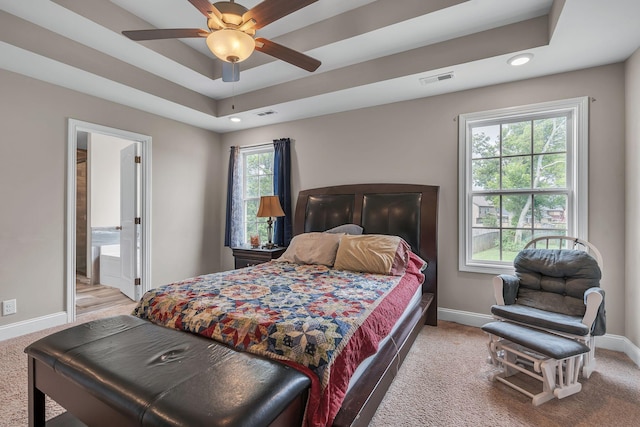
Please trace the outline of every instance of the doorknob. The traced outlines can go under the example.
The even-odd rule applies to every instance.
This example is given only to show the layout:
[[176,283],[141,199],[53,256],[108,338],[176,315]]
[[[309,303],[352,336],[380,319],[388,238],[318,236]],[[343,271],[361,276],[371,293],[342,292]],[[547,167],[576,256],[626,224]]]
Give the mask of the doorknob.
[[116,226],[115,229],[118,230],[122,230],[122,226]]

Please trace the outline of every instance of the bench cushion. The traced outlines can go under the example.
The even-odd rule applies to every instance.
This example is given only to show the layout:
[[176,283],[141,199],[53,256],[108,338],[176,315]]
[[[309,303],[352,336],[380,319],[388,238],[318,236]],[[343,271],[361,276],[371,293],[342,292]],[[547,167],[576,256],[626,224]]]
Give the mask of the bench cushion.
[[551,358],[559,360],[589,352],[589,347],[580,342],[542,331],[529,328],[508,322],[496,321],[484,325],[482,328],[485,332],[501,337]]
[[586,336],[590,332],[588,327],[582,323],[582,317],[578,316],[574,316],[542,310],[535,308],[517,304],[510,305],[493,305],[491,308],[491,313],[499,317],[516,322],[528,324],[537,327],[551,329],[562,332],[580,336]]
[[286,365],[254,355],[238,352],[204,337],[159,326],[133,316],[117,316],[87,323],[55,333],[31,344],[24,350],[28,355],[45,363],[101,400],[133,420],[139,420],[139,425],[222,426],[268,425],[295,399],[306,392],[311,383],[307,376]]

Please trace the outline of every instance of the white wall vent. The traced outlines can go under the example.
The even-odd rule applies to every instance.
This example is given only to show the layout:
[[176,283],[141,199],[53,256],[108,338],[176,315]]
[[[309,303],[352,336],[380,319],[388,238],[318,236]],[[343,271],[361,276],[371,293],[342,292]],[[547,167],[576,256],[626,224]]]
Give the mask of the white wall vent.
[[436,75],[419,78],[421,85],[427,85],[433,83],[452,79],[454,77],[454,73],[453,71],[442,74]]
[[267,111],[263,111],[255,114],[257,114],[257,116],[266,116],[270,115],[277,114],[277,112],[273,110],[265,110]]

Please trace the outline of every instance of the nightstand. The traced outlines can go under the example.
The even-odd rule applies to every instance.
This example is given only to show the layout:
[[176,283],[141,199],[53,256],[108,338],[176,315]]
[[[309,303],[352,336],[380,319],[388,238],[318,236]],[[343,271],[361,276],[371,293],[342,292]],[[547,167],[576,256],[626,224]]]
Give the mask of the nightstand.
[[244,247],[237,248],[232,248],[234,259],[235,257],[235,267],[236,269],[259,264],[278,258],[285,252],[286,248],[284,247],[277,247],[272,249]]

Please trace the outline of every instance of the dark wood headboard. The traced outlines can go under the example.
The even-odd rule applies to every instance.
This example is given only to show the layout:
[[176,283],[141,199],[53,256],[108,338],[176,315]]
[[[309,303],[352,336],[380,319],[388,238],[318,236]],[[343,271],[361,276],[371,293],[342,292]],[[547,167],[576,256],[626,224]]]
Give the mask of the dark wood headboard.
[[294,235],[306,232],[323,231],[344,224],[353,223],[362,226],[366,234],[384,234],[400,236],[409,243],[415,253],[428,262],[423,287],[423,293],[433,293],[433,300],[427,318],[427,324],[435,325],[437,317],[437,240],[438,186],[407,184],[356,184],[310,189],[299,192],[296,206],[294,222]]

